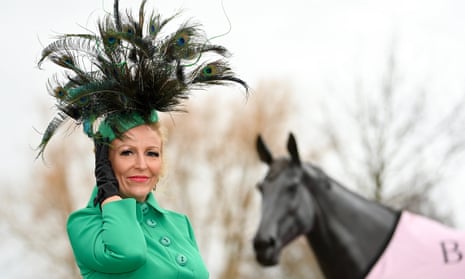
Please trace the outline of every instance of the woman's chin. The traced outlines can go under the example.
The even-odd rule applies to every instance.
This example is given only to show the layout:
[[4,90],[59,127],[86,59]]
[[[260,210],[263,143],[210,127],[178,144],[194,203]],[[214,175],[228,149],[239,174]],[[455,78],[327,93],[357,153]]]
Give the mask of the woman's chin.
[[148,185],[133,185],[135,186],[131,186],[131,188],[126,191],[121,191],[122,196],[128,198],[133,198],[140,202],[144,202],[147,198],[148,194],[152,191],[152,187]]

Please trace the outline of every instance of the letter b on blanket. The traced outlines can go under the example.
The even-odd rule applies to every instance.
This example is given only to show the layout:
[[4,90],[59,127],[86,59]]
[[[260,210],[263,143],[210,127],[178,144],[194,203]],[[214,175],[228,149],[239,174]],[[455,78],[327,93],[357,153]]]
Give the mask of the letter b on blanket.
[[446,241],[441,241],[440,243],[443,254],[444,263],[447,264],[459,263],[463,258],[463,255],[458,242],[453,240],[448,240]]

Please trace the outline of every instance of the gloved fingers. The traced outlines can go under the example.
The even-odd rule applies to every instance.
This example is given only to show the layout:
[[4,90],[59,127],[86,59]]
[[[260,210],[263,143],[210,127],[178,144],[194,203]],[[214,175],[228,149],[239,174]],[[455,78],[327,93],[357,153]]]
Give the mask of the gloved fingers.
[[96,140],[94,140],[96,162],[99,161],[108,160],[109,156],[109,143],[104,142]]

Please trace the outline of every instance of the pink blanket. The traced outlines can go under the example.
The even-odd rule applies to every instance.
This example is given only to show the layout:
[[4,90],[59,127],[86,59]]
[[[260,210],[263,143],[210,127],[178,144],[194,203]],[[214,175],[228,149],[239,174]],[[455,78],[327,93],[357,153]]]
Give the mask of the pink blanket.
[[465,279],[465,232],[458,231],[421,216],[406,212],[403,212],[389,244],[369,273],[366,279],[436,279],[440,278],[455,279]]

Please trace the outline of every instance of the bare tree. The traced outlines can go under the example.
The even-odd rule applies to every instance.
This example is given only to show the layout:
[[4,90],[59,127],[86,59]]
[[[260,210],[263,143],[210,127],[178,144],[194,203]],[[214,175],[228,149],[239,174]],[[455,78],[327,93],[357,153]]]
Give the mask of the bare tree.
[[[378,87],[366,92],[363,81],[356,82],[354,103],[344,103],[342,108],[327,104],[325,112],[326,117],[322,127],[323,133],[334,148],[335,154],[345,174],[357,189],[368,197],[397,208],[404,208],[420,213],[449,224],[453,222],[449,212],[439,210],[431,197],[433,192],[445,182],[447,171],[463,154],[465,143],[465,133],[456,129],[463,121],[464,100],[460,101],[448,111],[431,110],[428,101],[429,93],[426,88],[409,87],[400,75],[393,46],[387,60],[386,70]],[[342,116],[336,121],[334,110],[343,111]],[[351,130],[342,131],[336,123],[342,126],[349,125]],[[349,119],[346,123],[342,118]]]

